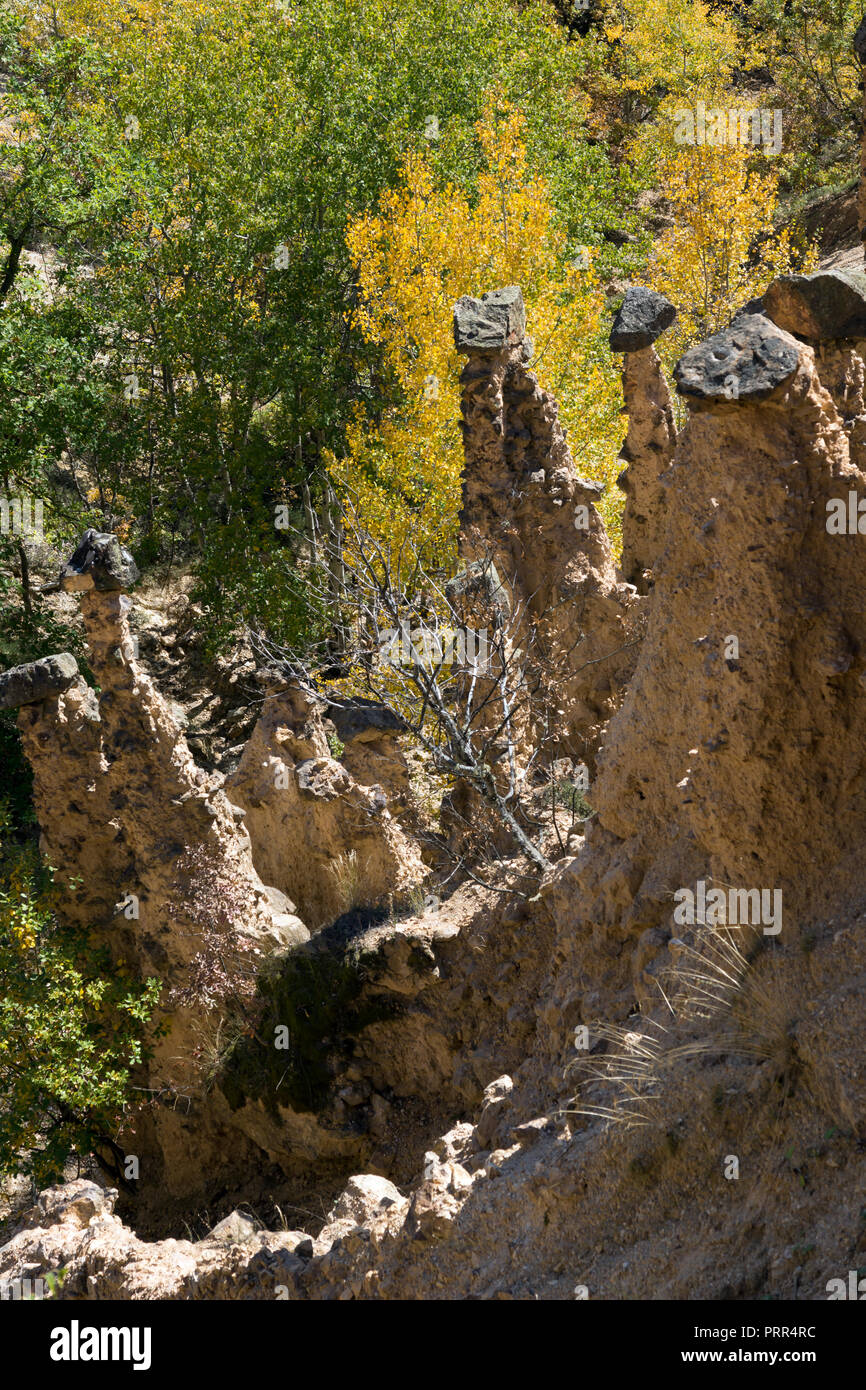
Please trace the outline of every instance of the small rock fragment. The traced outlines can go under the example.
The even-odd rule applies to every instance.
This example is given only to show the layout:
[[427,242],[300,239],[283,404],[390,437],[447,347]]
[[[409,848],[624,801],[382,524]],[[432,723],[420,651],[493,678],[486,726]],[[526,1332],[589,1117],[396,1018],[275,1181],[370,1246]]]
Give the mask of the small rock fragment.
[[763,295],[749,300],[737,310],[728,326],[732,327],[738,324],[741,319],[755,315],[765,315],[765,304]]
[[376,1214],[404,1201],[398,1188],[386,1178],[373,1174],[361,1174],[350,1177],[345,1189],[327,1216],[326,1225],[330,1226],[338,1221],[351,1220],[359,1225],[368,1221]]
[[37,1204],[40,1221],[45,1227],[62,1223],[72,1223],[84,1228],[94,1216],[112,1213],[117,1195],[116,1189],[106,1189],[89,1180],[79,1179],[72,1182],[51,1187],[41,1192]]
[[209,1238],[229,1245],[242,1244],[252,1239],[260,1228],[260,1224],[251,1217],[239,1211],[235,1210],[213,1227],[209,1234]]

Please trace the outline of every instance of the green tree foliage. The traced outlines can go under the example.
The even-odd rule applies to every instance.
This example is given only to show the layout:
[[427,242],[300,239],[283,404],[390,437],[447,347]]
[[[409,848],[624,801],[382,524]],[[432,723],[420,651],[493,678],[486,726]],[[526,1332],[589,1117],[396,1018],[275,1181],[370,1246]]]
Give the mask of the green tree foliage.
[[[82,90],[99,85],[101,66],[97,49],[80,38],[28,32],[26,8],[5,2],[0,8],[0,431],[0,497],[30,507],[43,503],[46,538],[73,531],[84,512],[85,499],[75,478],[74,459],[90,459],[96,442],[111,425],[94,363],[100,342],[85,298],[60,290],[73,272],[73,262],[58,259],[58,249],[75,245],[106,192],[104,172],[107,163],[101,120],[81,99]],[[3,611],[0,621],[0,658],[4,663],[41,654],[52,638],[34,607],[26,549],[21,534],[0,533]],[[17,594],[5,578],[14,566],[21,582]],[[65,451],[73,470],[57,466]]]
[[[568,43],[546,3],[492,0],[468,9],[456,0],[361,3],[357,0],[311,0],[307,3],[139,3],[118,9],[82,0],[51,8],[34,1],[11,6],[5,35],[9,67],[28,53],[18,105],[25,111],[45,69],[63,68],[74,96],[58,113],[67,143],[82,147],[66,185],[48,175],[32,196],[31,240],[40,228],[56,248],[67,315],[59,380],[36,390],[41,408],[55,398],[63,441],[39,427],[44,467],[63,445],[83,496],[101,515],[126,516],[143,561],[186,547],[197,558],[201,597],[217,644],[243,621],[264,621],[284,640],[320,620],[297,568],[297,540],[273,526],[276,504],[300,505],[304,482],[316,477],[325,450],[338,449],[355,405],[374,411],[387,405],[392,388],[378,352],[355,325],[356,273],[346,246],[345,228],[396,182],[408,149],[425,149],[439,174],[472,194],[480,168],[474,127],[492,85],[527,113],[527,143],[534,166],[547,176],[563,228],[576,247],[602,241],[602,227],[618,223],[625,202],[624,179],[613,170],[602,145],[585,138],[582,78],[596,51]],[[82,359],[88,400],[73,399]],[[6,219],[8,245],[19,222]],[[611,266],[622,256],[605,243]]]
[[741,12],[742,48],[747,54],[758,46],[778,87],[785,116],[784,165],[795,189],[800,191],[844,181],[855,174],[861,122],[862,69],[853,52],[853,37],[865,11],[856,0],[808,0],[804,3],[792,3],[788,0],[754,0]]
[[[620,136],[647,122],[667,96],[688,99],[707,77],[742,80],[766,62],[786,97],[786,147],[802,175],[817,166],[832,129],[854,128],[858,75],[849,50],[857,12],[846,0],[819,0],[806,7],[759,0],[747,7],[669,0],[640,5],[607,0],[578,22],[540,0],[486,0],[469,8],[455,0],[125,0],[119,7],[100,0],[0,0],[0,430],[1,486],[50,498],[51,535],[68,540],[83,523],[124,527],[142,562],[179,554],[194,559],[211,647],[226,643],[243,622],[266,627],[282,641],[318,636],[325,621],[298,560],[305,485],[323,476],[322,459],[344,449],[346,428],[359,408],[370,421],[395,406],[395,387],[380,348],[357,331],[358,270],[347,246],[346,229],[376,209],[413,152],[427,155],[437,184],[476,200],[482,163],[474,130],[493,89],[525,115],[528,170],[544,180],[568,248],[597,247],[600,275],[637,274],[649,248],[634,197],[648,170],[627,158]],[[301,521],[289,530],[274,527],[275,507],[286,504]],[[0,563],[24,566],[19,546],[6,547]],[[28,265],[28,252],[46,250],[43,273]]]

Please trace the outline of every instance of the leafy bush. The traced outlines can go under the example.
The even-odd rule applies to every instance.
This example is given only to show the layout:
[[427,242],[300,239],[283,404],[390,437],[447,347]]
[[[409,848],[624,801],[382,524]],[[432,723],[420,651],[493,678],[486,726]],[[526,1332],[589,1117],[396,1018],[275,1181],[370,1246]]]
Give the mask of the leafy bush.
[[569,778],[562,778],[553,782],[546,790],[546,801],[553,807],[562,807],[571,812],[573,819],[585,820],[594,813],[586,798],[584,789],[576,782]]
[[[112,1136],[123,1113],[134,1104],[133,1070],[147,1056],[146,1031],[159,996],[159,981],[134,982],[87,942],[86,934],[61,928],[54,911],[55,893],[50,874],[32,850],[8,846],[0,850],[0,1175],[29,1174],[40,1187],[58,1179],[70,1154],[87,1155]],[[0,807],[0,831],[8,831],[9,811]]]

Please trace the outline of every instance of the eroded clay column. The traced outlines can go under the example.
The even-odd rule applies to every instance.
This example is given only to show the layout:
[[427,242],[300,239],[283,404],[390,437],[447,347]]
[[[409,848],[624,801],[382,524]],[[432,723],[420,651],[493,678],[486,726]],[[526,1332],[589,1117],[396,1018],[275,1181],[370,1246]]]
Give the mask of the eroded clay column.
[[663,295],[644,287],[629,287],[610,333],[610,349],[624,354],[622,382],[629,429],[619,457],[627,466],[617,481],[627,497],[623,520],[623,546],[621,566],[624,578],[645,595],[652,586],[652,572],[664,545],[666,494],[660,479],[670,464],[676,448],[676,432],[670,393],[654,343],[676,319],[676,309]]
[[122,881],[127,857],[102,792],[101,722],[95,692],[86,684],[73,654],[59,653],[0,674],[0,709],[18,709],[17,722],[24,752],[32,769],[34,803],[41,831],[40,848],[43,858],[55,868],[57,886],[76,889],[65,896],[65,916],[69,921],[84,927],[112,918],[118,882]]
[[0,684],[7,705],[19,704],[23,745],[34,771],[34,796],[46,854],[65,883],[79,877],[82,885],[58,909],[126,962],[139,978],[157,977],[162,983],[159,1018],[166,1026],[136,1084],[154,1097],[155,1108],[130,1121],[119,1142],[141,1161],[140,1180],[150,1194],[167,1193],[197,1179],[189,1164],[177,1161],[189,1115],[177,1108],[177,1094],[199,1105],[196,1126],[210,1103],[202,1093],[196,1050],[202,1021],[212,1009],[197,980],[215,931],[223,958],[238,962],[252,979],[268,954],[306,942],[310,935],[284,894],[262,882],[253,865],[243,811],[225,797],[222,775],[198,769],[168,706],[139,664],[129,623],[132,601],[127,591],[139,575],[132,558],[113,534],[88,530],[60,575],[60,587],[80,595],[92,666],[100,694],[87,687],[67,653],[7,674]]
[[506,371],[522,359],[526,326],[525,310],[520,287],[513,286],[484,295],[480,301],[464,295],[454,307],[454,335],[457,351],[468,358],[460,376],[462,423],[466,461],[460,522],[460,554],[468,562],[491,559],[507,583],[511,584],[520,563],[522,547],[514,526],[513,510],[505,483],[507,477],[505,404],[504,391]]
[[[827,500],[863,488],[863,475],[851,463],[845,425],[816,370],[814,350],[762,314],[740,314],[731,326],[688,351],[676,367],[676,385],[688,403],[689,415],[671,471],[667,544],[654,589],[649,630],[628,696],[610,729],[596,797],[601,824],[623,838],[659,836],[698,848],[705,857],[701,875],[748,887],[783,888],[792,908],[810,873],[835,856],[851,825],[863,832],[854,768],[860,769],[864,700],[864,629],[859,535],[835,536],[827,527]],[[822,786],[820,811],[801,791],[806,784]]]
[[570,755],[592,768],[602,729],[618,700],[636,658],[638,598],[633,587],[619,581],[606,529],[596,507],[603,485],[578,476],[552,394],[544,390],[527,364],[532,355],[521,291],[513,285],[476,299],[464,296],[454,308],[454,331],[457,350],[468,359],[461,375],[465,467],[459,553],[466,563],[491,561],[510,594],[513,609],[527,614],[527,667],[534,690],[535,745],[543,762]]

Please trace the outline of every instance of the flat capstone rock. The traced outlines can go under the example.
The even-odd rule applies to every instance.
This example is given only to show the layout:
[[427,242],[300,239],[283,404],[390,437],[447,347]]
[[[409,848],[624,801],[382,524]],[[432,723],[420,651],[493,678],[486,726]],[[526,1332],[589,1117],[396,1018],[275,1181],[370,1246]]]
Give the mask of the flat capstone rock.
[[62,590],[69,592],[86,591],[94,588],[99,591],[115,592],[127,589],[139,578],[139,571],[130,552],[122,547],[115,533],[101,533],[92,528],[85,532],[68,563],[61,572],[59,583]]
[[405,721],[395,712],[382,703],[359,697],[347,699],[343,705],[329,705],[327,713],[335,727],[337,735],[341,742],[347,744],[360,735],[396,734],[406,729]]
[[523,343],[526,329],[526,313],[520,286],[509,286],[487,293],[479,299],[463,295],[455,304],[453,321],[454,339],[458,352],[466,353],[481,352],[498,352]]
[[800,344],[762,315],[747,316],[689,350],[675,366],[674,375],[678,392],[683,396],[732,402],[765,398],[794,374],[800,359]]
[[866,276],[857,273],[829,270],[807,275],[781,276],[771,283],[764,295],[764,311],[773,322],[788,332],[815,342],[838,339],[866,337]]
[[18,666],[0,674],[0,709],[10,709],[38,702],[61,694],[73,684],[79,673],[77,661],[72,653],[64,652]]

